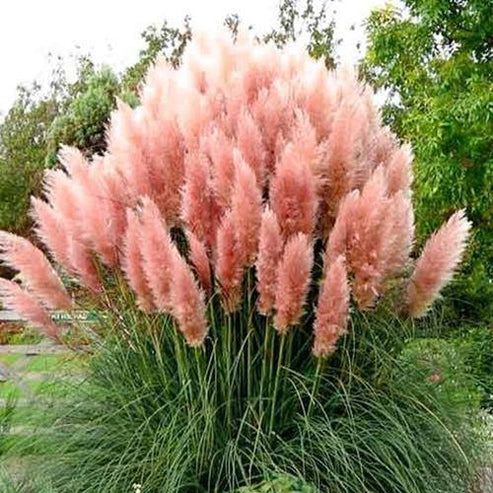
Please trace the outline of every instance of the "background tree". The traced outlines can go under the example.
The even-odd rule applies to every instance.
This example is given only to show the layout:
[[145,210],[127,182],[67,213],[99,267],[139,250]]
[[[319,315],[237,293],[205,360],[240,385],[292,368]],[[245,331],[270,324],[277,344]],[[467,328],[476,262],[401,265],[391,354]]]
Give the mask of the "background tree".
[[491,0],[404,0],[405,11],[390,7],[374,11],[368,20],[368,51],[362,67],[364,73],[376,88],[385,90],[387,95],[384,111],[385,119],[403,140],[411,142],[415,155],[415,201],[417,212],[423,220],[418,234],[421,239],[455,209],[465,208],[474,225],[475,233],[466,271],[457,284],[460,294],[455,296],[454,307],[460,315],[470,319],[491,320],[493,292],[493,91],[493,21]]

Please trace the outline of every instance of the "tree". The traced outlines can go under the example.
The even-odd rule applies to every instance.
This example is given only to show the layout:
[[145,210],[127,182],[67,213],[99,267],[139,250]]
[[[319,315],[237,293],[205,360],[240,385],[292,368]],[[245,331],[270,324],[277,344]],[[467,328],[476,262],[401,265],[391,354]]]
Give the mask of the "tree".
[[404,0],[407,11],[389,7],[374,11],[368,20],[368,50],[361,69],[374,86],[387,92],[387,99],[383,109],[385,119],[403,140],[411,142],[415,155],[415,201],[418,213],[423,220],[422,226],[418,232],[421,239],[456,208],[465,208],[474,225],[475,234],[465,274],[459,282],[461,291],[466,293],[467,300],[456,300],[454,306],[460,314],[472,318],[491,318],[493,290],[493,99],[493,19],[491,15],[492,2],[477,0]]

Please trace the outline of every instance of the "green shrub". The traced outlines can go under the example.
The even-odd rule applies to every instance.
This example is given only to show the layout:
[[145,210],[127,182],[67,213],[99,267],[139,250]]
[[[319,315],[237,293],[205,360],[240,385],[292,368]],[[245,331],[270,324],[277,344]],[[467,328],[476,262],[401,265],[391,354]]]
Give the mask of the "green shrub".
[[481,403],[484,407],[493,408],[493,329],[489,327],[477,327],[475,328],[466,328],[459,331],[452,337],[451,341],[461,353],[468,372],[475,380],[479,392],[481,397]]
[[89,155],[102,153],[105,148],[105,131],[111,111],[115,106],[115,100],[120,88],[118,79],[111,69],[106,67],[88,76],[84,89],[81,93],[76,95],[64,111],[55,118],[51,125],[47,136],[46,163],[50,167],[57,163],[57,156],[60,144],[75,146],[84,151]]

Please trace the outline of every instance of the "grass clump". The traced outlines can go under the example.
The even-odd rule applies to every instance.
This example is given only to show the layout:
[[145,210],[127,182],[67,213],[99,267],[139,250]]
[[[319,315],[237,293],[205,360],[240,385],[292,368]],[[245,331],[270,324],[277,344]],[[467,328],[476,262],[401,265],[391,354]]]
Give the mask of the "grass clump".
[[[429,367],[416,361],[416,343],[408,344],[414,326],[379,310],[371,315],[353,314],[350,331],[335,354],[319,366],[311,354],[311,342],[302,329],[289,332],[284,340],[275,335],[268,319],[257,314],[216,317],[212,337],[203,349],[192,349],[184,344],[169,317],[153,316],[135,319],[135,311],[120,312],[124,325],[119,326],[96,351],[90,363],[88,380],[73,389],[70,400],[56,401],[39,416],[37,439],[19,440],[9,453],[29,457],[31,474],[54,491],[112,492],[131,491],[131,484],[141,484],[144,492],[174,491],[178,492],[233,491],[293,491],[443,493],[465,492],[481,454],[481,442],[477,440],[474,405],[465,392],[449,391],[449,381],[431,379]],[[441,364],[446,375],[454,353],[443,351]],[[461,374],[458,386],[467,387],[467,377]]]

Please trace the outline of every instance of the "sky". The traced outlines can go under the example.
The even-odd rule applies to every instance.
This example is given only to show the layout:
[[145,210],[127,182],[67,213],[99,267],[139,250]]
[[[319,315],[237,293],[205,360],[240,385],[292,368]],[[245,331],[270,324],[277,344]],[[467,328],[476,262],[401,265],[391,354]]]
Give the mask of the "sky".
[[[74,64],[72,55],[77,52],[91,54],[96,63],[106,63],[119,71],[136,61],[143,44],[140,34],[150,24],[161,24],[165,18],[172,24],[180,25],[186,14],[191,15],[194,27],[202,29],[218,29],[227,14],[237,13],[245,24],[255,26],[255,32],[264,32],[274,25],[279,0],[85,0],[2,0],[2,10],[0,14],[0,115],[5,113],[15,99],[17,85],[30,83],[35,80],[47,83],[50,73],[49,54],[63,57],[69,73]],[[328,3],[329,13],[335,10],[336,36],[343,40],[338,49],[339,58],[343,63],[354,64],[360,56],[356,45],[364,41],[364,20],[372,9],[385,4],[385,0],[337,0]]]

